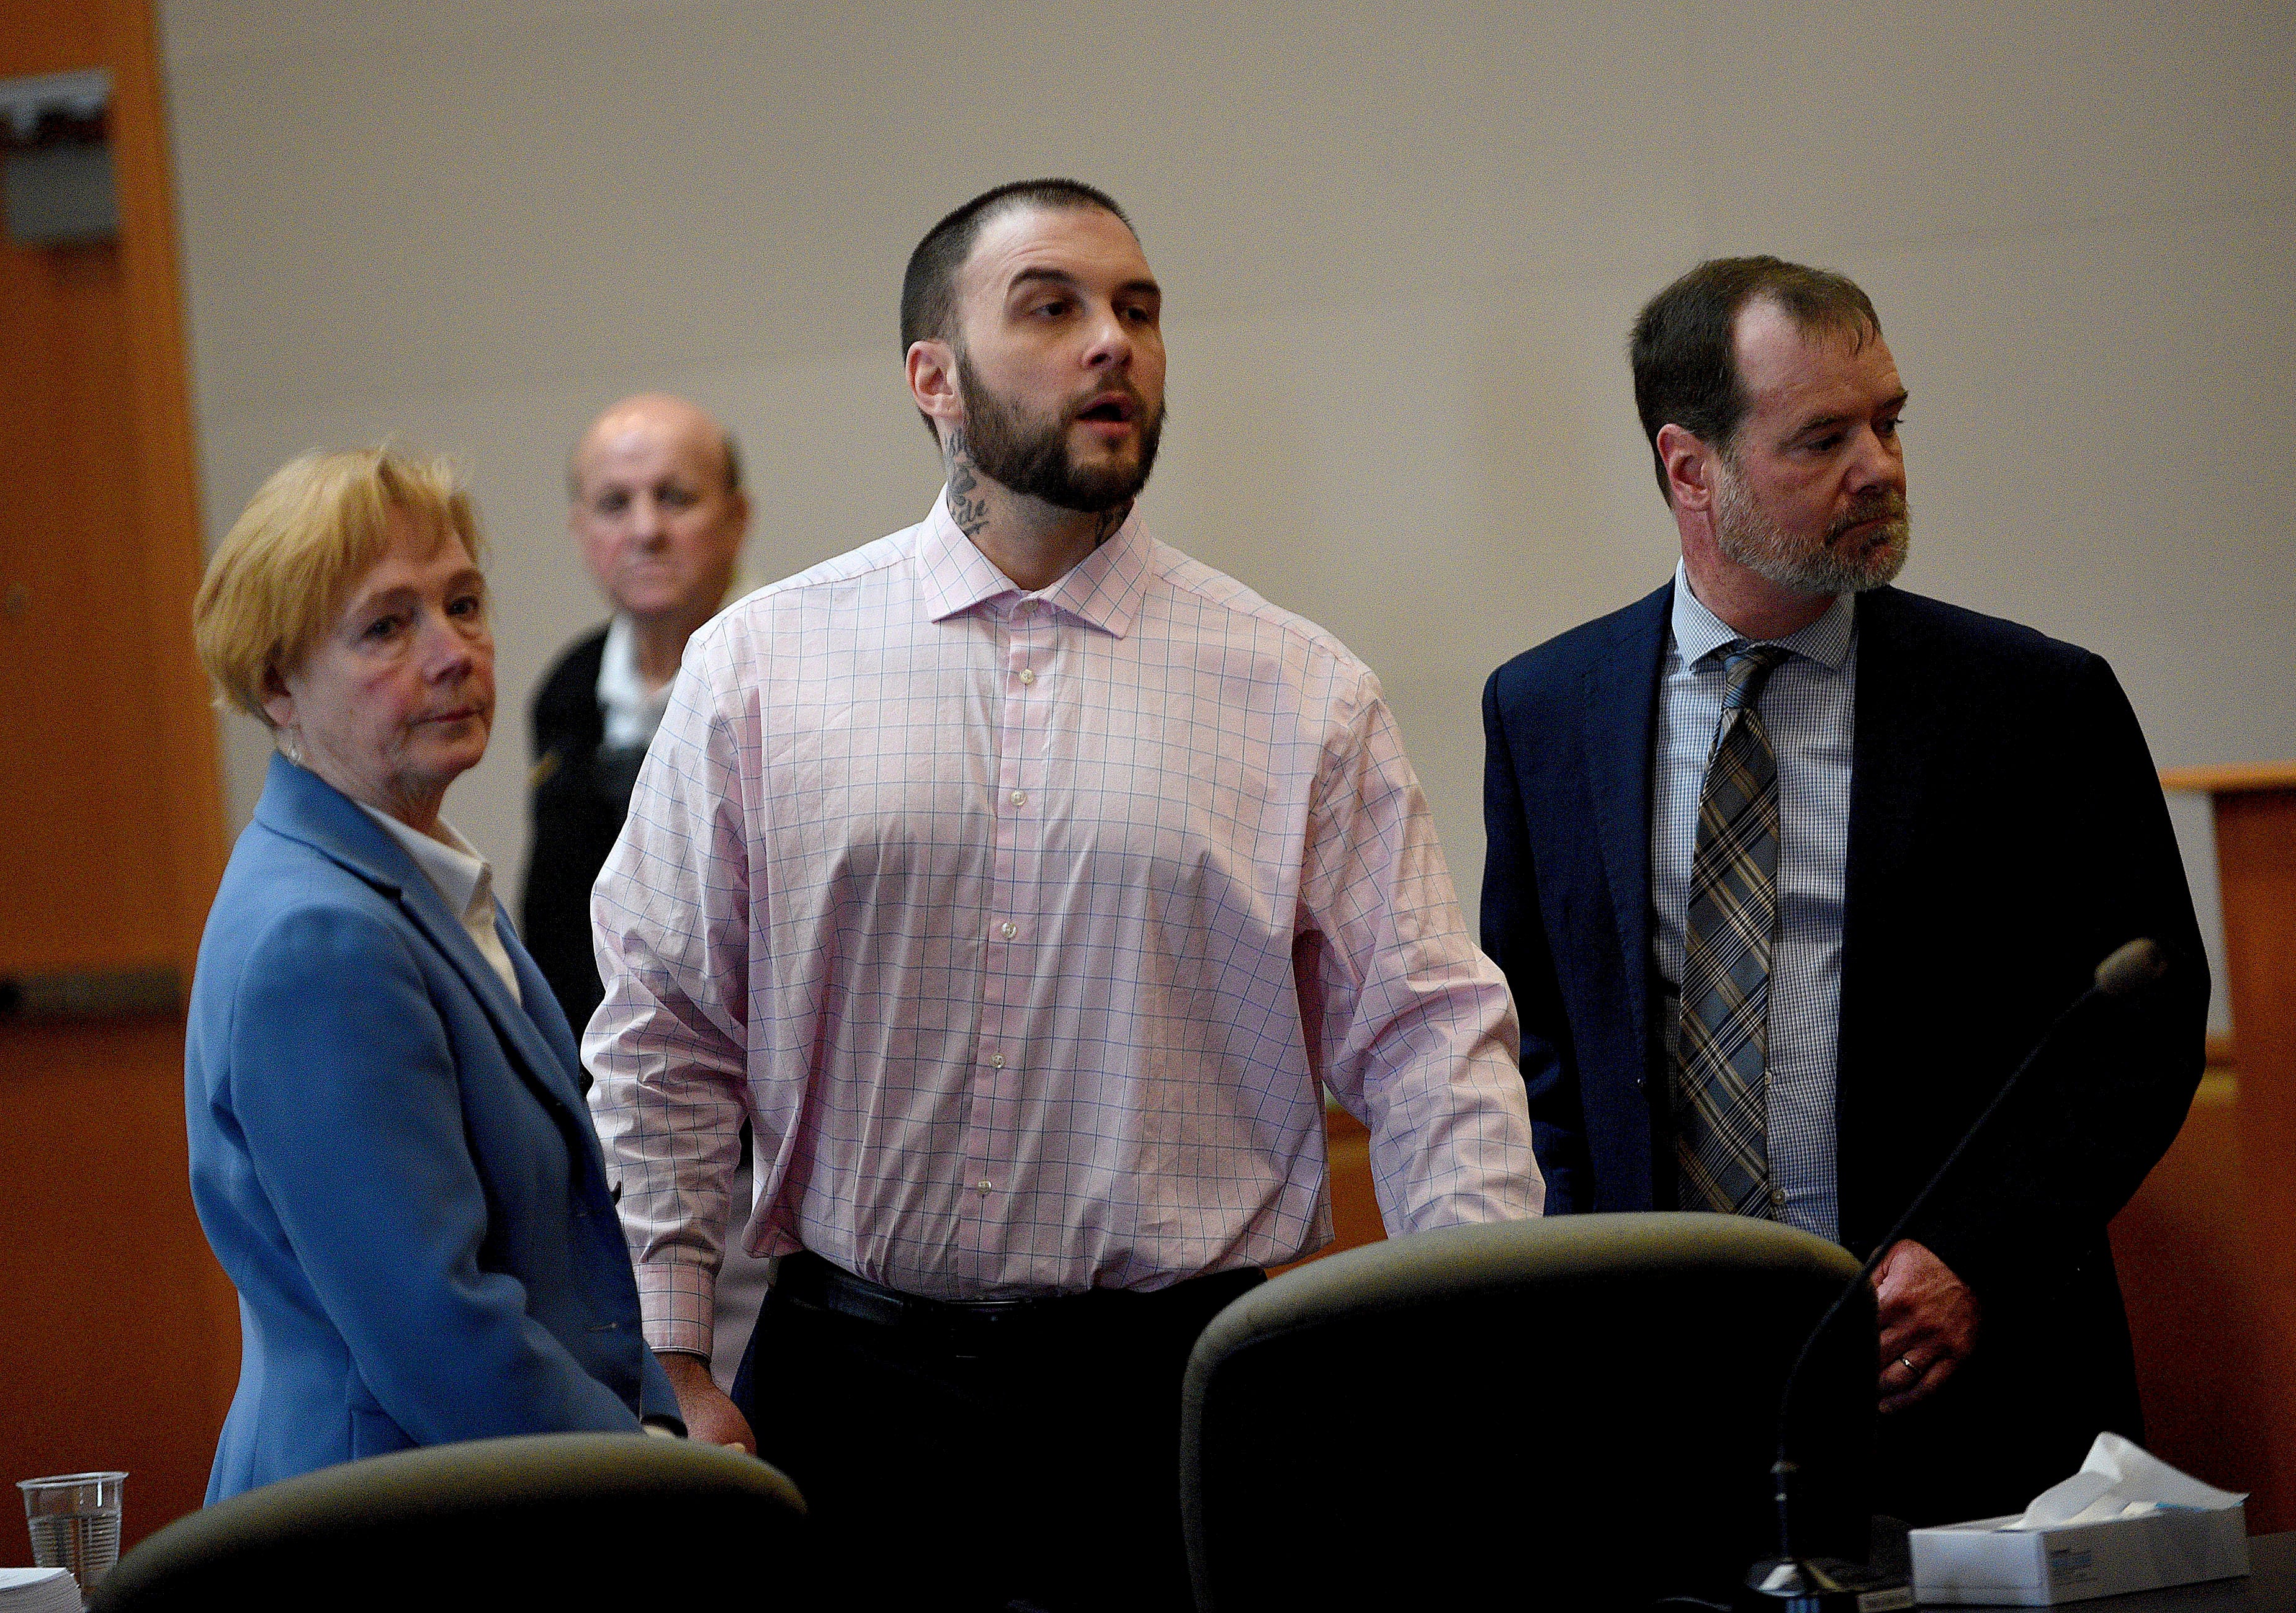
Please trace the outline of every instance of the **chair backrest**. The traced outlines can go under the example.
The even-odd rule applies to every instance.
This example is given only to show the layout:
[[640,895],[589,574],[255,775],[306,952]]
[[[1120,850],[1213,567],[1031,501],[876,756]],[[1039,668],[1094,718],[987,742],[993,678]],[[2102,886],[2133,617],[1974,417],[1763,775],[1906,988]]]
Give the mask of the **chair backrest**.
[[330,1467],[244,1493],[174,1522],[135,1546],[101,1582],[90,1604],[95,1613],[158,1613],[189,1609],[299,1609],[393,1605],[414,1610],[469,1609],[682,1607],[730,1596],[747,1608],[811,1606],[813,1571],[803,1499],[779,1470],[733,1450],[636,1435],[561,1434],[484,1440],[412,1450]]
[[[1641,1607],[1662,1594],[1702,1594],[1726,1602],[1753,1561],[1776,1554],[1772,1466],[1781,1388],[1805,1334],[1858,1271],[1841,1248],[1774,1223],[1706,1214],[1602,1215],[1444,1229],[1356,1249],[1292,1271],[1235,1301],[1216,1318],[1195,1346],[1185,1379],[1181,1490],[1192,1575],[1201,1613],[1348,1606],[1452,1607],[1505,1605],[1572,1610]],[[1801,1467],[1796,1545],[1804,1554],[1866,1558],[1876,1389],[1874,1305],[1861,1289],[1813,1354],[1796,1395],[1792,1453]]]

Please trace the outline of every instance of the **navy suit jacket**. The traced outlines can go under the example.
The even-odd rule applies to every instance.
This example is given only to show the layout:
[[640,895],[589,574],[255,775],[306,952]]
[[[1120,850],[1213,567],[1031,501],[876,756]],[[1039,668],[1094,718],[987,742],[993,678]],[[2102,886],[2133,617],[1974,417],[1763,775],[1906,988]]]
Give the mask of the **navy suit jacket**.
[[675,1398],[641,1335],[636,1290],[590,1118],[574,1085],[575,1043],[547,986],[497,908],[497,930],[519,978],[521,1008],[406,851],[352,802],[310,773],[275,757],[253,822],[236,844],[202,939],[187,1029],[187,1114],[193,1197],[210,1243],[241,1294],[242,1372],[211,1473],[209,1501],[328,1464],[419,1445],[550,1430],[638,1430],[640,1415],[676,1418]]
[[[2104,955],[2132,937],[2152,936],[2170,954],[2172,976],[2140,1000],[2093,1005],[2045,1059],[1910,1232],[1975,1290],[1985,1313],[1972,1363],[1924,1407],[1884,1421],[1888,1439],[1935,1447],[1898,1460],[1994,1467],[1994,1486],[1980,1494],[1936,1467],[1945,1496],[1906,1492],[1902,1513],[2008,1504],[2073,1471],[2099,1429],[2138,1434],[2134,1375],[2105,1229],[2178,1130],[2201,1071],[2208,974],[2173,833],[2141,730],[2109,667],[2097,656],[2009,623],[1888,587],[1860,596],[1836,1095],[1841,1240],[1862,1259]],[[1650,852],[1653,725],[1672,601],[1671,583],[1630,607],[1562,635],[1499,667],[1485,689],[1487,854],[1482,944],[1509,976],[1522,1021],[1522,1061],[1549,1213],[1671,1207],[1674,1172],[1651,956]]]

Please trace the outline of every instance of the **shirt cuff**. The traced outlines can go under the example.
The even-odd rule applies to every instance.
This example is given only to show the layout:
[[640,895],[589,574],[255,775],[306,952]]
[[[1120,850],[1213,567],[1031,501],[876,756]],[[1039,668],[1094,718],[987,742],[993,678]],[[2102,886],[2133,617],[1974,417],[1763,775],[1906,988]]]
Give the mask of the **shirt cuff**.
[[702,1265],[674,1260],[641,1263],[635,1269],[645,1341],[654,1351],[676,1351],[698,1355],[707,1361],[712,1354],[714,1310],[714,1273]]

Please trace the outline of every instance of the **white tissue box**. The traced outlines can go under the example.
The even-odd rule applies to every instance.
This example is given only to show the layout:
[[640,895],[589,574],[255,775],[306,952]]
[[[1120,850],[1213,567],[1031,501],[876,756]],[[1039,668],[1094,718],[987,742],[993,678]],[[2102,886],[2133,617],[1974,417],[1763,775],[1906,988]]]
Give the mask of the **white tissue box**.
[[2243,1575],[2250,1570],[2243,1503],[2220,1509],[2162,1511],[2142,1516],[2024,1530],[2005,1529],[2015,1518],[2003,1517],[1910,1532],[1915,1596],[1924,1604],[2043,1606]]

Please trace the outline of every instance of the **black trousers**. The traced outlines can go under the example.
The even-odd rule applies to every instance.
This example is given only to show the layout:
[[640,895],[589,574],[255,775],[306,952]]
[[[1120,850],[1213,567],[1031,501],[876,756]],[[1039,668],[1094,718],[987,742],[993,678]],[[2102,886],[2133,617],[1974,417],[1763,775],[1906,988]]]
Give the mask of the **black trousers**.
[[1180,1388],[1190,1348],[1213,1314],[1264,1277],[1257,1271],[1218,1273],[1146,1295],[1111,1290],[982,1311],[906,1299],[861,1283],[808,1254],[786,1257],[767,1299],[733,1395],[758,1437],[760,1455],[789,1474],[807,1497],[839,1605],[906,1609],[1185,1609],[1191,1605],[1178,1513]]

